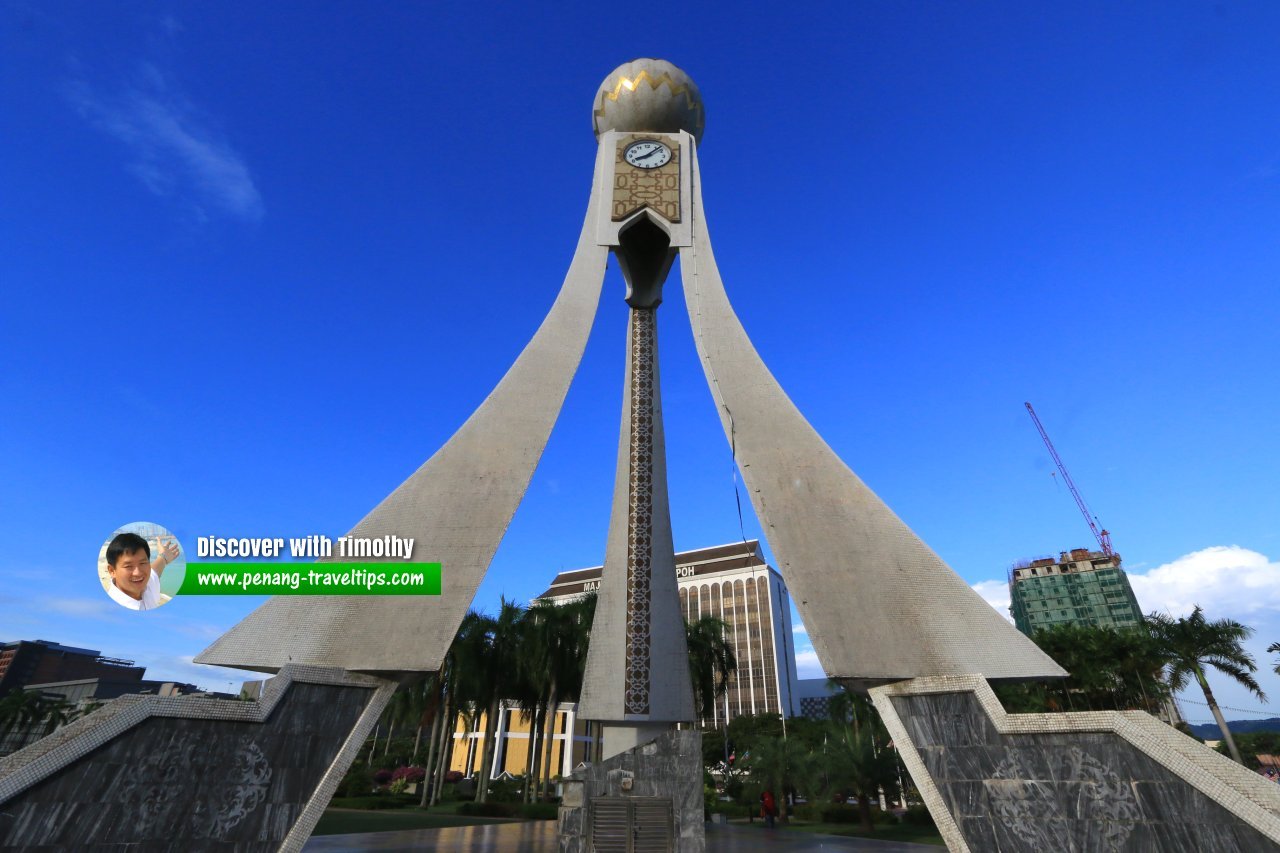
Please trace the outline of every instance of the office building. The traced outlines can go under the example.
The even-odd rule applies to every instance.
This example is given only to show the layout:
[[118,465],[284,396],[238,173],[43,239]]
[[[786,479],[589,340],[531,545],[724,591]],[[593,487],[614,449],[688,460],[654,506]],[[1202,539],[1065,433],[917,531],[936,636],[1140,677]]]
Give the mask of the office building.
[[0,642],[0,697],[7,696],[13,689],[25,689],[28,685],[84,679],[101,678],[108,680],[140,680],[145,668],[133,666],[133,662],[105,657],[97,650],[72,647],[45,640]]
[[[680,605],[688,622],[709,614],[726,622],[738,666],[736,675],[730,678],[727,692],[708,719],[701,721],[704,726],[721,727],[730,719],[743,714],[779,713],[789,717],[799,715],[797,679],[789,595],[780,574],[764,560],[758,539],[677,553],[675,557]],[[552,740],[550,763],[553,777],[591,757],[599,732],[598,724],[579,718],[575,703],[561,703],[551,724]],[[496,735],[499,751],[493,776],[524,774],[528,762],[531,724],[513,703],[502,703]],[[470,776],[479,771],[484,749],[485,714],[479,713],[469,723],[461,717],[453,734],[455,744],[449,768]],[[561,604],[600,589],[602,566],[559,573],[538,600]]]
[[[687,622],[709,614],[725,622],[729,629],[729,639],[738,663],[737,674],[729,680],[728,691],[704,725],[717,726],[742,714],[778,713],[790,717],[799,713],[792,697],[797,679],[789,595],[780,574],[764,561],[758,539],[677,553],[675,557],[680,604]],[[539,599],[553,602],[569,600],[600,588],[601,566],[560,573]]]

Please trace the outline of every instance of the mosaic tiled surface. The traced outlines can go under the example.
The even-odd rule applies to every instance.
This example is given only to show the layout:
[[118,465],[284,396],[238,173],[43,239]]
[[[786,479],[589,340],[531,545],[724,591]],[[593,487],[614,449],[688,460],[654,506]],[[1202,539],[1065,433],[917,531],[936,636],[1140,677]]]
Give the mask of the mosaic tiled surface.
[[982,851],[1216,851],[1246,853],[1280,850],[1280,789],[1142,712],[1006,715],[984,680],[974,677],[919,679],[873,690],[873,699],[951,849]]
[[671,222],[681,222],[680,185],[680,166],[681,146],[674,137],[661,137],[661,141],[672,150],[671,159],[661,167],[650,169],[637,168],[626,162],[623,154],[633,142],[660,138],[652,134],[632,134],[619,137],[616,147],[614,179],[611,215],[612,221],[622,221],[640,209],[647,207]]
[[[711,247],[698,154],[692,146],[684,152],[691,177],[692,244],[679,252],[686,305],[705,377],[753,507],[824,671],[831,676],[874,685],[922,676],[980,672],[992,678],[1061,677],[1062,668],[1013,627],[944,562],[831,449],[786,394],[759,355],[728,299]],[[814,370],[836,386],[845,381],[848,371],[839,365],[815,364]],[[798,299],[807,298],[803,279],[789,282],[784,292]],[[842,317],[830,315],[830,329],[839,330]],[[851,415],[854,420],[875,416],[868,411]]]

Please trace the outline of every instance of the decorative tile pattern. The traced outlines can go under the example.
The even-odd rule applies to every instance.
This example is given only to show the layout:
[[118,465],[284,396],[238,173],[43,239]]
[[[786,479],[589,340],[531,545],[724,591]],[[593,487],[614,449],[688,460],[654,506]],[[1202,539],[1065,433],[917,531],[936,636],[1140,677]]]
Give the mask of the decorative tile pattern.
[[624,687],[624,707],[627,714],[644,715],[650,712],[650,667],[652,536],[654,435],[653,389],[656,327],[656,309],[632,309],[630,314],[631,330],[631,362],[627,553],[627,592]]
[[620,137],[616,145],[614,179],[611,202],[611,217],[614,222],[622,221],[646,206],[670,222],[675,223],[681,221],[680,188],[680,143],[673,137],[662,136],[660,140],[672,150],[671,160],[658,169],[640,169],[626,162],[624,158],[625,149],[634,142],[659,138],[653,134],[633,134]]

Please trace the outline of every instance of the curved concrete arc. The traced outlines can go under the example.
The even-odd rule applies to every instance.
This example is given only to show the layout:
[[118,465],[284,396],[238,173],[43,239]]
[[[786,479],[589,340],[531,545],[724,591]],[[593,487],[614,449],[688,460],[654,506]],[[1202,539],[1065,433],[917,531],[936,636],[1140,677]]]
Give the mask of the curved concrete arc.
[[827,675],[867,683],[934,675],[978,673],[995,680],[1063,676],[1066,672],[987,604],[883,503],[826,444],[786,395],[755,350],[729,302],[712,252],[703,204],[697,153],[692,149],[693,246],[681,250],[684,291],[699,355],[727,437],[731,442],[754,508]]
[[[461,621],[528,486],[580,362],[596,315],[609,249],[596,243],[600,180],[595,180],[575,255],[558,296],[535,335],[494,390],[444,446],[354,527],[349,536],[374,538],[392,534],[415,539],[414,560],[442,562],[443,588],[441,596],[276,597],[262,605],[198,656],[196,662],[271,672],[290,662],[376,672],[437,671]],[[599,175],[605,154],[597,155],[596,170]]]

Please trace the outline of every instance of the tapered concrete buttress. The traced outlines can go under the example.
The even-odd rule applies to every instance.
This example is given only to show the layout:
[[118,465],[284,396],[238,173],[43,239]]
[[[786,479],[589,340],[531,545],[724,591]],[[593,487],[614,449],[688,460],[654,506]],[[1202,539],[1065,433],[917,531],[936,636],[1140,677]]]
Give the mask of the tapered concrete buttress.
[[[439,667],[532,477],[581,359],[596,314],[608,251],[595,240],[602,194],[596,177],[574,257],[557,299],[531,341],[490,395],[443,447],[365,517],[348,535],[355,537],[397,536],[415,539],[413,559],[443,563],[441,596],[278,597],[270,599],[196,657],[196,662],[272,672],[289,662],[314,664],[358,671],[436,671]],[[604,167],[604,149],[595,162],[597,174]]]
[[881,501],[826,444],[786,395],[758,355],[729,302],[711,250],[696,151],[691,149],[693,238],[691,247],[681,249],[681,273],[696,344],[725,432],[733,448],[753,506],[825,672],[832,677],[863,684],[934,675],[980,673],[991,680],[1065,676],[1064,670],[988,605]]

